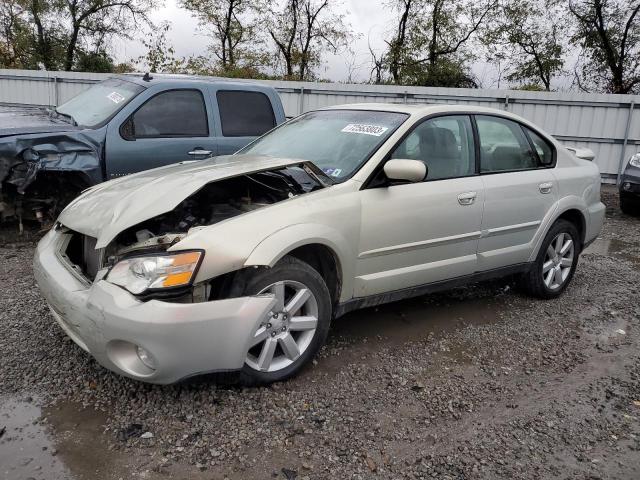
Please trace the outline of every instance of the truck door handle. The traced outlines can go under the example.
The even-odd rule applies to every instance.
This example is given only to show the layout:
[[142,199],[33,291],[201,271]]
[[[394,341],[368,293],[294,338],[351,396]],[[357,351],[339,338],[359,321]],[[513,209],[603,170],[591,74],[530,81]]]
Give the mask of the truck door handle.
[[458,196],[458,203],[463,206],[467,206],[472,205],[475,201],[477,194],[476,192],[467,192],[459,195]]
[[541,183],[539,186],[539,190],[541,194],[548,194],[552,191],[553,185],[553,183],[549,182],[544,182],[546,183]]
[[198,147],[197,147],[193,150],[188,152],[188,155],[196,156],[205,155],[209,155],[213,152],[209,150],[204,150]]

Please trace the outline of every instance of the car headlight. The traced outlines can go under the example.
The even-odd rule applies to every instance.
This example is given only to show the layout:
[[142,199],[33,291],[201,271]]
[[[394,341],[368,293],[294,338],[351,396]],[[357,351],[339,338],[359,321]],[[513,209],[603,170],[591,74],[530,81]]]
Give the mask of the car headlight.
[[171,253],[126,258],[118,262],[108,273],[106,279],[109,282],[122,287],[134,294],[141,294],[147,290],[164,289],[189,285],[192,281],[202,258],[203,253],[198,251]]
[[640,168],[640,153],[636,153],[638,154],[633,155],[629,161],[629,163],[630,165],[635,167]]

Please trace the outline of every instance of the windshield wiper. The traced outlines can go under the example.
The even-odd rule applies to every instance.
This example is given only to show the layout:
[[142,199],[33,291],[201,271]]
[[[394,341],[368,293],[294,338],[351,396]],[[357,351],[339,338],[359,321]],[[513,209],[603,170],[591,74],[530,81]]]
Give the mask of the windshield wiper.
[[58,111],[57,106],[56,108],[51,111],[56,113],[56,117],[62,117],[63,119],[67,119],[69,123],[73,126],[78,126],[78,122],[74,119],[72,115],[68,114]]

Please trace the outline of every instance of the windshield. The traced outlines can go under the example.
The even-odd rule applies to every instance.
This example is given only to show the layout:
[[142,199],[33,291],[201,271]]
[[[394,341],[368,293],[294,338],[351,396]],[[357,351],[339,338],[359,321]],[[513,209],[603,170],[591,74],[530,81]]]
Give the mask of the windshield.
[[78,95],[62,105],[56,108],[56,112],[65,115],[71,116],[74,121],[79,125],[87,127],[95,127],[101,124],[122,108],[134,97],[144,90],[144,87],[135,84],[127,81],[116,79],[109,79],[93,86]]
[[405,121],[408,115],[399,113],[357,110],[328,110],[308,113],[292,120],[262,137],[237,153],[307,160],[312,162],[335,181],[340,182],[350,177],[395,130]]

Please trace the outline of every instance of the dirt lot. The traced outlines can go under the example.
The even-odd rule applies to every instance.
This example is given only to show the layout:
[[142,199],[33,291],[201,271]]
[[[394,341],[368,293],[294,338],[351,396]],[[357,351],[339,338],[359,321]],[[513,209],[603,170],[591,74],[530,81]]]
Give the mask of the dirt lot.
[[584,253],[574,281],[563,297],[553,301],[536,301],[518,294],[507,280],[355,312],[335,322],[329,342],[318,360],[294,380],[267,388],[246,389],[224,386],[211,376],[172,387],[148,386],[110,374],[76,346],[54,324],[30,274],[33,243],[6,244],[0,251],[0,479],[267,479],[419,478],[482,479],[493,478],[640,479],[640,220],[621,215],[612,189],[606,189],[605,200],[609,206],[605,228],[597,242]]

